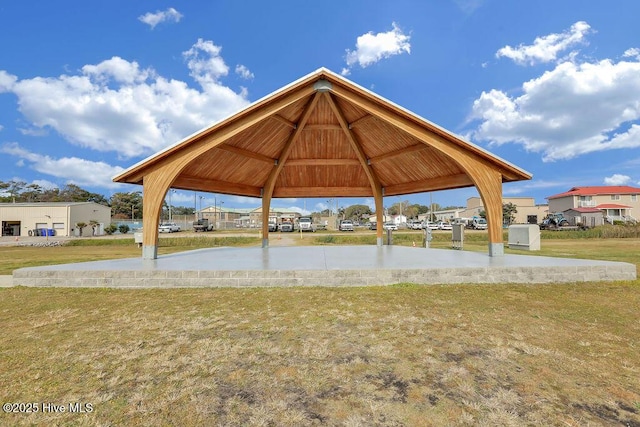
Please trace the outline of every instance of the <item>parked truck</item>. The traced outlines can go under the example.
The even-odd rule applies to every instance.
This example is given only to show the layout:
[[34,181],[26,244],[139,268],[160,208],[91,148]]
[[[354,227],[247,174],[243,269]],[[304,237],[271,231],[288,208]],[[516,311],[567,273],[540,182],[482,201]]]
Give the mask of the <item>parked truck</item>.
[[313,221],[311,217],[301,217],[298,223],[300,232],[315,232],[316,230],[316,226],[317,225],[313,224]]
[[474,216],[471,221],[467,225],[468,228],[471,228],[477,230],[487,230],[488,226],[486,219],[481,217],[476,217]]
[[209,223],[209,219],[199,219],[193,222],[193,228],[194,232],[198,232],[203,231],[201,232],[212,231],[213,229],[213,224]]

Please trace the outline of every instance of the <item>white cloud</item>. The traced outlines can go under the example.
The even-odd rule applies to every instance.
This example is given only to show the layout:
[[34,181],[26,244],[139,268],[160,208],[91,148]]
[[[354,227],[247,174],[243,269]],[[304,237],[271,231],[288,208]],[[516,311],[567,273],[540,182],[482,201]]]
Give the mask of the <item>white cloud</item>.
[[315,208],[319,211],[323,211],[324,210],[329,209],[329,208],[328,204],[321,202],[319,202],[315,204]]
[[342,75],[348,75],[351,69],[355,64],[359,64],[363,69],[383,59],[406,52],[410,54],[411,45],[409,44],[410,36],[403,33],[394,21],[392,25],[393,29],[387,32],[374,34],[369,32],[358,37],[356,43],[356,49],[352,51],[348,49],[346,51],[346,61],[347,67],[343,68]]
[[541,62],[545,63],[553,61],[557,59],[560,52],[564,51],[578,44],[582,44],[586,43],[585,36],[591,32],[591,28],[585,21],[579,21],[572,25],[569,30],[558,34],[552,34],[536,38],[532,45],[525,45],[521,44],[516,47],[506,46],[496,52],[496,58],[504,57],[509,58],[518,64],[523,65],[527,64],[532,65]]
[[480,121],[479,126],[469,134],[470,138],[495,144],[516,143],[523,145],[528,151],[543,152],[543,161],[550,161],[573,158],[587,153],[615,149],[640,147],[640,61],[628,60],[615,63],[607,59],[599,62],[578,64],[571,62],[564,62],[542,75],[523,84],[520,96],[511,96],[497,89],[484,92],[474,101],[471,119]]
[[248,204],[254,206],[257,204],[261,204],[261,198],[242,196],[230,196],[230,201],[235,204]]
[[7,92],[11,92],[17,80],[16,76],[10,74],[3,70],[0,70],[0,93]]
[[370,198],[366,198],[362,203],[370,208],[372,212],[375,212],[375,200]]
[[0,147],[0,152],[20,158],[22,162],[30,164],[31,169],[35,170],[41,173],[65,179],[68,183],[72,183],[81,186],[94,186],[115,188],[120,186],[120,184],[112,183],[112,177],[122,172],[125,168],[109,165],[103,162],[96,162],[74,157],[64,157],[55,159],[47,155],[43,155],[31,152],[21,147],[16,143],[10,143]]
[[214,84],[222,77],[228,75],[229,69],[220,55],[222,48],[216,45],[211,41],[200,39],[188,50],[182,53],[191,72],[190,75],[203,86]]
[[624,185],[628,185],[631,181],[631,177],[630,177],[626,175],[619,174],[615,174],[609,177],[605,177],[603,181],[605,185],[617,186]]
[[640,49],[638,48],[630,48],[624,52],[623,57],[629,57],[637,59],[635,60],[640,60]]
[[154,13],[149,12],[137,18],[142,22],[148,25],[154,30],[155,26],[163,22],[179,22],[183,16],[175,9],[171,7],[163,11],[157,11]]
[[143,82],[150,78],[156,77],[155,72],[151,69],[147,69],[141,70],[138,63],[127,61],[119,57],[114,57],[109,60],[106,60],[96,65],[86,65],[82,67],[82,73],[96,84],[107,84],[111,81],[118,84],[127,85],[138,84]]
[[172,205],[178,206],[182,206],[195,207],[197,200],[197,194],[194,198],[194,192],[185,191],[179,190],[174,190],[171,197],[171,201]]
[[291,207],[286,208],[299,213],[303,216],[310,215],[311,213],[311,211],[301,208],[297,206],[289,206]]
[[32,183],[33,184],[37,185],[42,188],[46,190],[51,190],[59,187],[58,185],[50,181],[46,180],[43,180],[39,179],[41,180],[33,180]]
[[163,78],[150,68],[141,68],[138,63],[115,57],[94,65],[85,65],[78,75],[62,75],[58,77],[39,77],[21,80],[0,70],[0,89],[11,91],[17,96],[20,111],[33,128],[27,131],[32,135],[51,128],[75,145],[103,152],[113,151],[125,158],[152,154],[213,123],[235,112],[248,105],[246,90],[236,93],[218,80],[229,72],[220,55],[220,48],[209,41],[199,40],[184,54],[192,76],[201,86],[201,90],[190,88],[186,82]]
[[464,13],[469,14],[473,13],[476,10],[483,5],[484,1],[485,0],[453,0],[456,4]]
[[575,180],[572,178],[567,180],[561,181],[533,180],[506,184],[503,190],[503,195],[516,195],[529,193],[533,190],[556,188],[561,188],[570,187],[575,184]]
[[235,69],[235,73],[239,75],[242,79],[250,80],[254,78],[254,75],[246,66],[242,65],[237,65]]

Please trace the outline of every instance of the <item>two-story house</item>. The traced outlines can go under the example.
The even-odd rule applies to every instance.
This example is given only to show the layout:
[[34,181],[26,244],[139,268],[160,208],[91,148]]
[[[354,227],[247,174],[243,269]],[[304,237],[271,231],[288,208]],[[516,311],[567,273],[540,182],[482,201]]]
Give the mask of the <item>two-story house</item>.
[[606,222],[611,223],[615,221],[636,222],[634,215],[638,216],[640,212],[640,188],[625,186],[587,186],[583,187],[574,187],[566,192],[547,197],[549,204],[549,212],[562,212],[572,224],[583,223],[587,225],[600,225]]

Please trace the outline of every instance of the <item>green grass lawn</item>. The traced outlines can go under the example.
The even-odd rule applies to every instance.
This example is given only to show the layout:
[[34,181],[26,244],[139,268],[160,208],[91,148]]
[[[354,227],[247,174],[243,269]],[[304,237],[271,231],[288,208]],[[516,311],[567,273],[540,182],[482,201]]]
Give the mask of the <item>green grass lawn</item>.
[[[633,281],[548,285],[399,285],[386,287],[334,288],[179,289],[128,290],[14,287],[0,289],[0,395],[2,402],[37,403],[39,413],[0,413],[0,425],[67,425],[382,426],[440,426],[445,425],[530,426],[640,425],[640,280]],[[579,257],[640,263],[640,238],[619,239],[544,239],[540,255]],[[48,248],[0,248],[1,267],[8,271],[26,255],[32,264],[140,255],[135,245],[103,245]],[[159,252],[192,249],[208,242],[166,241]],[[481,235],[467,239],[466,250],[487,250]],[[91,413],[68,413],[70,403],[91,403]],[[66,413],[43,412],[42,402],[66,405]],[[443,238],[436,238],[433,247],[451,245]],[[258,244],[252,241],[239,241],[234,244]]]

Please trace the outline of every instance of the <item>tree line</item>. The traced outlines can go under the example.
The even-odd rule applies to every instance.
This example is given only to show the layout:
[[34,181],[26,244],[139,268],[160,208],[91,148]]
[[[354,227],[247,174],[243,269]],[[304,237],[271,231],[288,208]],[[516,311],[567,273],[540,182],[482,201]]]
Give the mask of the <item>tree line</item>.
[[[142,219],[142,191],[113,193],[108,200],[104,195],[90,192],[74,184],[68,184],[61,188],[55,188],[47,189],[35,183],[28,184],[23,181],[12,180],[7,182],[0,181],[0,202],[5,203],[61,202],[93,202],[111,207],[112,217],[118,219]],[[435,211],[454,207],[442,207],[436,203],[430,206],[419,204],[411,204],[407,201],[399,201],[384,209],[388,215],[403,215],[410,219],[415,218],[430,211],[430,207]],[[346,207],[339,207],[337,214],[340,218],[361,221],[373,214],[372,210],[368,205],[357,204]],[[194,215],[195,207],[171,206],[172,214],[177,215]],[[326,208],[324,211],[312,213],[312,216],[328,216],[335,213]],[[165,200],[164,210],[169,210]]]
[[[440,210],[455,209],[460,208],[456,206],[443,207],[435,202],[430,206],[419,204],[412,204],[406,200],[394,203],[390,206],[385,208],[385,213],[389,215],[402,215],[409,219],[417,219],[419,215],[427,214],[431,211],[435,212]],[[367,205],[359,204],[346,207],[338,207],[337,213],[338,217],[345,219],[349,219],[360,222],[374,214],[373,210]],[[336,213],[329,209],[324,209],[323,211],[311,213],[313,217],[329,216]]]
[[[74,184],[68,184],[61,188],[46,188],[34,183],[28,184],[23,181],[12,180],[7,182],[0,181],[0,202],[5,203],[68,202],[92,202],[111,207],[113,217],[123,219],[140,219],[142,215],[142,195],[140,191],[127,193],[121,192],[115,193],[108,199],[102,194],[90,192]],[[180,208],[172,207],[174,213],[179,214]],[[192,207],[190,213],[194,213]]]

